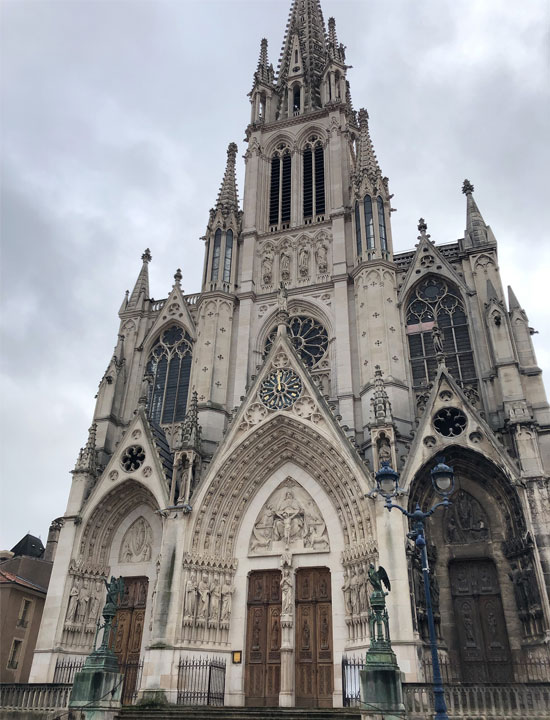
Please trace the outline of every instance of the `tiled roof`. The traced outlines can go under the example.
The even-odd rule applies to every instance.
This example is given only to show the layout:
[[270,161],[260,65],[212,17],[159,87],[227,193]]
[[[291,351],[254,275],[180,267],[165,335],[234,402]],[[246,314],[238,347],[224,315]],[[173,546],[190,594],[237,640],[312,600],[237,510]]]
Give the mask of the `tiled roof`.
[[47,588],[38,585],[26,579],[16,575],[15,574],[0,568],[0,584],[15,584],[32,589],[45,593],[47,592]]

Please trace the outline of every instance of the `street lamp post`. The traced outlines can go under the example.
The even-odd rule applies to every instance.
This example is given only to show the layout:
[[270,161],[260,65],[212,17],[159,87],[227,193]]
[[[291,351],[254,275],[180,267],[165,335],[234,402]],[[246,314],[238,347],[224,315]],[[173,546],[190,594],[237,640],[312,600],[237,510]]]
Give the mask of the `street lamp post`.
[[426,601],[426,607],[430,640],[433,672],[435,720],[448,720],[447,711],[437,649],[437,641],[431,599],[428,558],[425,535],[425,521],[439,507],[448,507],[451,503],[448,497],[454,490],[454,475],[453,468],[445,464],[443,457],[437,457],[437,464],[431,471],[432,484],[436,492],[443,497],[442,501],[435,504],[430,510],[423,512],[418,503],[413,513],[390,501],[399,493],[399,473],[392,469],[387,461],[382,462],[382,467],[375,475],[378,490],[385,500],[385,507],[390,511],[394,508],[399,510],[412,521],[413,529],[407,536],[414,540],[421,553],[422,569]]

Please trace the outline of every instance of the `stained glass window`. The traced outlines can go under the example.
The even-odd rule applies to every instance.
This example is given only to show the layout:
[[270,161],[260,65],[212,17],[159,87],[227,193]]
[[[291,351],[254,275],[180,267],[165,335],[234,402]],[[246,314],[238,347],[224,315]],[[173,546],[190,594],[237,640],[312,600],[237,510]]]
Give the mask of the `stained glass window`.
[[217,281],[218,277],[221,249],[221,241],[222,233],[220,228],[218,228],[215,233],[214,240],[213,256],[212,260],[211,275],[211,281]]
[[437,370],[436,350],[434,346],[432,329],[437,325],[442,334],[442,346],[446,364],[453,376],[460,381],[475,379],[476,375],[469,335],[467,318],[462,301],[456,288],[443,279],[430,276],[416,286],[408,303],[406,317],[406,331],[408,336],[409,350],[413,375],[413,385],[418,386],[425,385],[434,378]]
[[[322,324],[312,318],[305,316],[296,316],[289,319],[287,327],[287,331],[293,345],[296,349],[304,362],[308,367],[312,367],[316,365],[326,353],[328,346],[328,335],[326,330]],[[265,348],[265,353],[268,353],[277,334],[277,328],[273,328],[266,341]]]
[[163,332],[152,349],[146,371],[152,376],[152,385],[150,390],[148,406],[151,419],[158,423],[170,423],[180,421],[184,419],[189,388],[192,354],[192,339],[181,327],[174,325]]
[[230,228],[226,233],[225,250],[224,266],[223,275],[223,283],[230,283],[231,272],[231,268],[233,247],[233,232]]

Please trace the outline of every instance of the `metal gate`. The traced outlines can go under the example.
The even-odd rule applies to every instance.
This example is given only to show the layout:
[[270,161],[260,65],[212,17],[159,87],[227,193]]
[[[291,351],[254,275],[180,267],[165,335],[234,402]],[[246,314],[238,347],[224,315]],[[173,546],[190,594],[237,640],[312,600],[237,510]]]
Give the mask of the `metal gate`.
[[226,662],[223,658],[189,658],[180,658],[178,667],[177,704],[186,705],[199,705],[224,706],[224,701]]

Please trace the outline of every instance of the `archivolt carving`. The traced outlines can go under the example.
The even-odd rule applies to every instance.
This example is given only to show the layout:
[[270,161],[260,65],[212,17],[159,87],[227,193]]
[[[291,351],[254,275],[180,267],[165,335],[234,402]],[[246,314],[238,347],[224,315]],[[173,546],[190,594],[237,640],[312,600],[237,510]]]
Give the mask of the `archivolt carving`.
[[132,481],[128,481],[120,485],[113,491],[103,498],[91,515],[82,534],[80,546],[80,560],[87,563],[107,564],[113,537],[120,524],[136,506],[143,504],[147,505],[154,510],[158,510],[158,505],[153,495],[142,484]]
[[122,542],[119,557],[120,562],[134,563],[145,562],[151,560],[153,534],[150,525],[142,515],[127,529]]
[[249,543],[249,555],[279,555],[290,549],[295,553],[326,551],[330,550],[328,535],[325,522],[317,505],[306,490],[289,476],[270,497],[261,510],[254,525],[252,536]]
[[235,551],[235,544],[243,513],[250,500],[281,464],[291,460],[311,474],[328,495],[340,522],[346,545],[353,546],[360,542],[374,546],[373,533],[369,511],[364,499],[366,489],[362,485],[338,449],[319,434],[313,425],[306,424],[287,413],[274,415],[243,440],[216,473],[201,502],[193,531],[192,550],[197,553],[205,551],[219,557],[232,557]]

